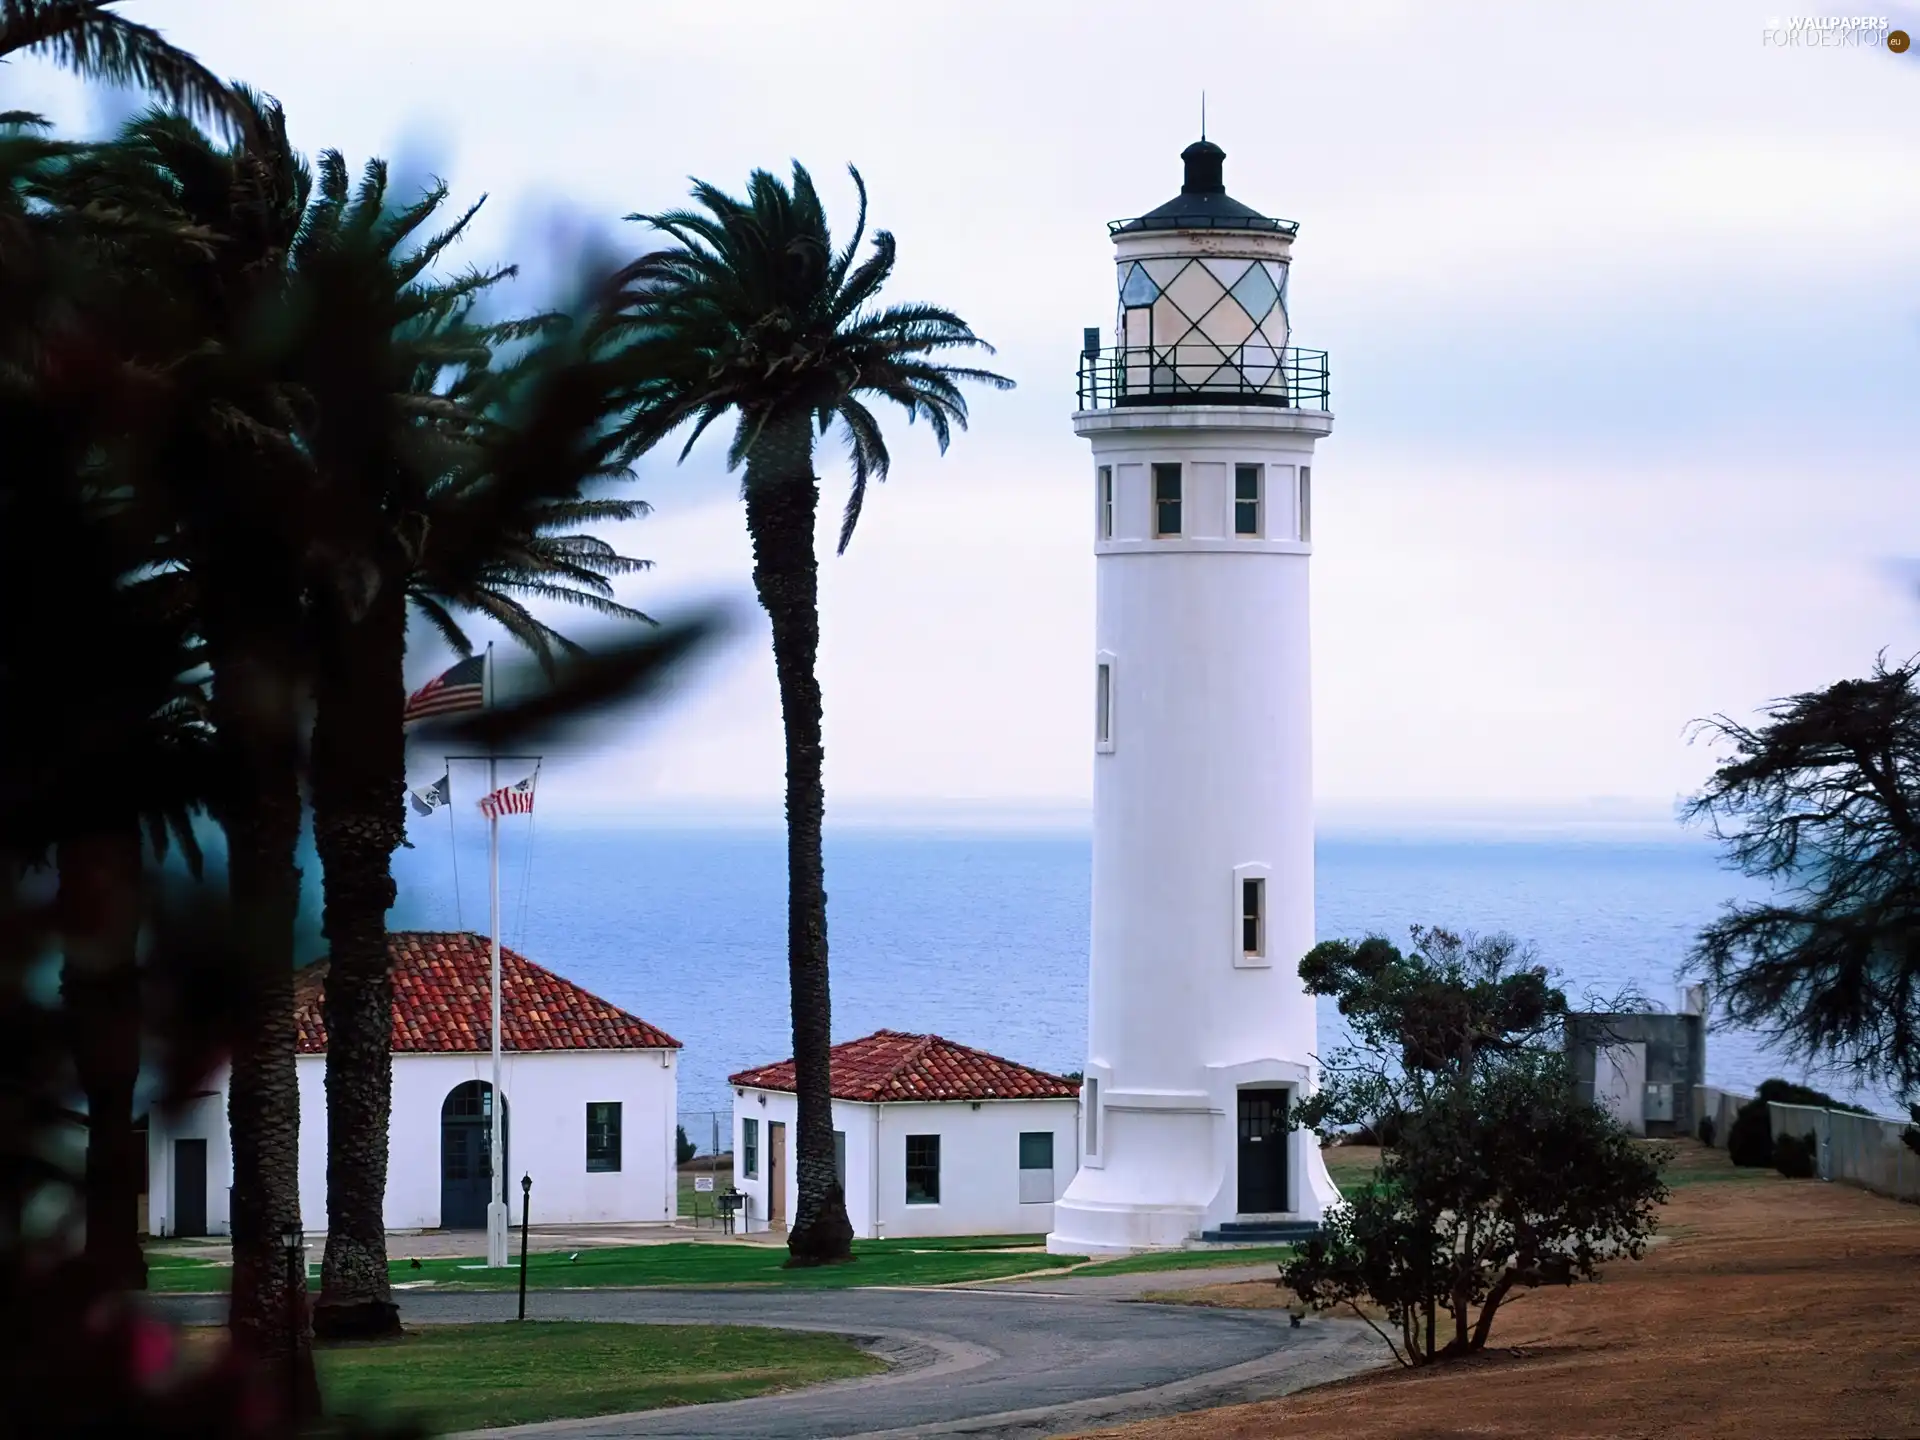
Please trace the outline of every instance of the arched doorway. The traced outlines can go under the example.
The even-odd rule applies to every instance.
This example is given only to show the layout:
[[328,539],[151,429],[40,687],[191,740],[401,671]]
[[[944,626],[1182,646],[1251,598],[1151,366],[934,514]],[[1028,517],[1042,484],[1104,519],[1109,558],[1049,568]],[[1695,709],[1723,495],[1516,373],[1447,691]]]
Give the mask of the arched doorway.
[[[492,1088],[488,1082],[473,1080],[457,1085],[447,1096],[442,1106],[441,1225],[443,1229],[485,1229],[487,1220]],[[500,1198],[506,1199],[504,1176],[512,1169],[506,1159],[510,1138],[510,1106],[503,1101],[502,1116],[503,1175]]]

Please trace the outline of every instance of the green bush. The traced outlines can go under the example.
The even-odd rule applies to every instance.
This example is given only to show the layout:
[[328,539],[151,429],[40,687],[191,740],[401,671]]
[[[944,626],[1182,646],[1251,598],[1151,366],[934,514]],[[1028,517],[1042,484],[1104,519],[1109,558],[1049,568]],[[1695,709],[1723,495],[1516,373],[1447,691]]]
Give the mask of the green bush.
[[1838,1101],[1825,1093],[1802,1085],[1776,1078],[1764,1081],[1757,1089],[1757,1099],[1777,1103],[1829,1109],[1856,1114],[1866,1115],[1872,1113],[1862,1107]]
[[676,1125],[676,1165],[685,1165],[697,1155],[697,1144],[689,1139],[683,1126]]
[[1801,1137],[1789,1134],[1780,1135],[1773,1143],[1773,1159],[1775,1167],[1782,1175],[1791,1178],[1810,1178],[1816,1173],[1817,1137],[1810,1132]]
[[1773,1164],[1773,1140],[1768,1102],[1764,1099],[1757,1098],[1740,1106],[1726,1136],[1727,1153],[1734,1166],[1763,1168]]
[[1701,1143],[1710,1148],[1714,1145],[1716,1129],[1714,1120],[1712,1116],[1701,1116],[1698,1126],[1698,1137]]

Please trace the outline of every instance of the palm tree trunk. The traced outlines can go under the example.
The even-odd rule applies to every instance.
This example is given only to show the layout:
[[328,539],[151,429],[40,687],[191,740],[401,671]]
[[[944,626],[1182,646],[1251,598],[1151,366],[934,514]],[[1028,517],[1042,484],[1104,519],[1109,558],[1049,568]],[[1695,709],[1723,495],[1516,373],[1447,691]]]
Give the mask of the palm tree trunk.
[[313,796],[316,845],[323,867],[324,925],[330,952],[324,997],[327,1037],[327,1238],[314,1323],[316,1334],[331,1339],[398,1335],[401,1329],[390,1287],[384,1225],[391,1095],[392,989],[385,918],[395,898],[390,856],[403,837],[405,590],[389,576],[358,625],[335,613],[319,663],[313,743]]
[[831,1016],[822,834],[824,807],[821,695],[815,671],[819,636],[817,557],[814,543],[819,488],[811,467],[811,418],[804,413],[768,422],[748,459],[746,480],[747,521],[754,548],[756,593],[771,622],[786,741],[789,894],[788,947],[797,1101],[797,1208],[789,1234],[789,1264],[809,1265],[850,1260],[852,1232],[835,1172],[830,1083]]
[[85,1170],[86,1257],[102,1281],[123,1289],[145,1289],[147,1272],[138,1236],[138,1172],[132,1111],[141,1058],[141,1015],[137,955],[142,875],[142,839],[137,819],[118,830],[65,840],[58,846],[59,906],[65,949],[61,994],[70,1027],[70,1048],[87,1105],[88,1137]]
[[233,1172],[231,1203],[232,1270],[229,1326],[239,1351],[291,1376],[289,1404],[298,1415],[319,1413],[305,1282],[295,1283],[282,1243],[283,1231],[301,1228],[298,1170],[300,1124],[293,989],[294,934],[302,875],[296,863],[301,818],[298,706],[289,648],[232,647],[216,642],[211,712],[225,761],[219,816],[227,840],[229,881],[237,939],[246,964],[228,1096]]

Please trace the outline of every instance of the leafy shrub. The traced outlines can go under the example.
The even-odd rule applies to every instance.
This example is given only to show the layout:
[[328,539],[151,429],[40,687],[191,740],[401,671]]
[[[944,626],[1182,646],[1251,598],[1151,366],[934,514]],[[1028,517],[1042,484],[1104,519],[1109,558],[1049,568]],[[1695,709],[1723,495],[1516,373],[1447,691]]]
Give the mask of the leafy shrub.
[[1712,1116],[1701,1116],[1698,1127],[1698,1137],[1701,1143],[1710,1148],[1714,1145],[1716,1130],[1715,1122]]
[[697,1144],[688,1138],[684,1126],[676,1125],[676,1164],[685,1165],[697,1155]]
[[1773,1139],[1767,1099],[1756,1098],[1740,1106],[1726,1136],[1727,1154],[1734,1165],[1744,1167],[1766,1167],[1773,1163]]
[[1757,1098],[1768,1102],[1828,1109],[1862,1115],[1872,1113],[1865,1108],[1839,1101],[1815,1089],[1776,1078],[1763,1081],[1757,1091]]
[[1788,1134],[1780,1135],[1773,1143],[1773,1159],[1775,1167],[1782,1175],[1791,1178],[1810,1178],[1816,1173],[1817,1137],[1810,1132],[1803,1136]]

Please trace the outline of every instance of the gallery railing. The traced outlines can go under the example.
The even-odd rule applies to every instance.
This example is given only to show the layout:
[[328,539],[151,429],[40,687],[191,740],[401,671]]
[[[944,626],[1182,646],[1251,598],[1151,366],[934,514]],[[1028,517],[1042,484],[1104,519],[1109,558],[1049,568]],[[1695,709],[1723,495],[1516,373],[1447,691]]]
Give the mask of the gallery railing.
[[1078,373],[1078,409],[1087,410],[1146,405],[1193,404],[1242,404],[1325,411],[1329,408],[1328,352],[1290,347],[1277,352],[1265,346],[1221,348],[1208,343],[1159,347],[1117,347],[1083,352]]

